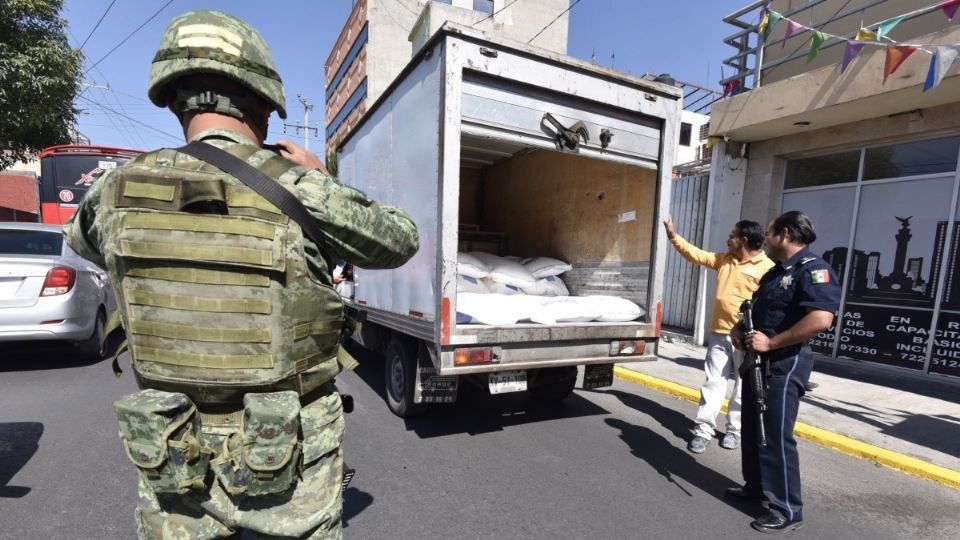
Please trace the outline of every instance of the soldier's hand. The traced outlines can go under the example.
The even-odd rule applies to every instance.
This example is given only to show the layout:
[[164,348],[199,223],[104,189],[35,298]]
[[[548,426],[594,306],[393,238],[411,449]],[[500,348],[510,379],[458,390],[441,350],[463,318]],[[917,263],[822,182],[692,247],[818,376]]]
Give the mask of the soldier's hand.
[[770,351],[771,349],[769,336],[759,331],[755,331],[745,337],[744,341],[747,347],[755,352],[762,353]]
[[668,238],[672,240],[676,233],[676,232],[671,218],[667,217],[663,222]]
[[298,165],[311,169],[317,169],[325,174],[330,175],[323,163],[318,156],[294,143],[288,140],[279,140],[275,145],[280,148],[280,155]]

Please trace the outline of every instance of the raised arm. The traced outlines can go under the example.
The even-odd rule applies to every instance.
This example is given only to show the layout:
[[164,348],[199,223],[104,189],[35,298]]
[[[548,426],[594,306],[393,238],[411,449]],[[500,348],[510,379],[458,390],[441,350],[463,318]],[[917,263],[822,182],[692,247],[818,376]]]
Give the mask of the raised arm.
[[331,177],[316,171],[311,171],[297,182],[298,194],[306,207],[318,221],[325,235],[328,248],[332,250],[334,257],[359,267],[373,269],[382,269],[399,267],[411,258],[419,248],[419,237],[417,227],[406,213],[398,207],[379,204],[360,191],[343,185]]
[[716,269],[719,263],[720,259],[717,253],[702,250],[690,244],[675,231],[671,218],[669,217],[663,221],[667,236],[670,241],[680,254],[687,260],[692,263]]

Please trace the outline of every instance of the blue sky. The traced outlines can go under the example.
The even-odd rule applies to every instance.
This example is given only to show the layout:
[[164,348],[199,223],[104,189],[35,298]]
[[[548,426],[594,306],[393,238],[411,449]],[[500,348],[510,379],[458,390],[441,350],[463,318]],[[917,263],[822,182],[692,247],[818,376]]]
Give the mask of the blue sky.
[[[82,44],[86,59],[83,94],[75,105],[82,110],[77,126],[93,143],[149,149],[182,143],[180,128],[172,114],[149,103],[145,96],[150,63],[164,28],[175,15],[194,9],[221,9],[255,25],[270,45],[284,82],[287,96],[288,123],[303,121],[303,109],[296,97],[300,94],[314,105],[309,124],[323,127],[323,64],[350,11],[352,0],[274,0],[270,2],[223,0],[66,0],[62,14],[67,21],[73,47]],[[717,89],[722,61],[734,51],[721,40],[736,30],[722,21],[722,17],[750,3],[749,0],[583,0],[571,10],[568,55],[588,59],[595,53],[597,63],[638,75],[646,72],[671,73],[675,78]],[[282,121],[275,114],[271,119],[268,141],[286,137],[302,143],[304,137],[290,129],[284,134]],[[319,135],[310,139],[311,150],[323,148],[322,128]]]

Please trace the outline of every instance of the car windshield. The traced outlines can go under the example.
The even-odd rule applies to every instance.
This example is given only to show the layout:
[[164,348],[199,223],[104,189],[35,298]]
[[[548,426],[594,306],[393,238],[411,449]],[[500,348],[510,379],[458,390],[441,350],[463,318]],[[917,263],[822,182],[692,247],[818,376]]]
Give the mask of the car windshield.
[[29,255],[60,255],[62,250],[63,236],[60,232],[0,229],[0,254]]

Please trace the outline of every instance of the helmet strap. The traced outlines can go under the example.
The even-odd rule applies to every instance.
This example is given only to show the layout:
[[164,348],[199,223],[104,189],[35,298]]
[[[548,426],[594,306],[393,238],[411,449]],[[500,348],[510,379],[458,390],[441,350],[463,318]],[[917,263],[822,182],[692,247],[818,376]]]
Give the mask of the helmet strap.
[[250,112],[255,109],[254,100],[259,98],[247,96],[241,96],[217,90],[199,90],[188,88],[177,88],[174,109],[181,123],[185,114],[191,112],[212,112],[229,116],[242,120],[246,120],[256,130],[263,140],[265,140],[268,127],[268,122],[261,123],[257,115]]

